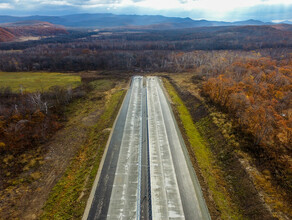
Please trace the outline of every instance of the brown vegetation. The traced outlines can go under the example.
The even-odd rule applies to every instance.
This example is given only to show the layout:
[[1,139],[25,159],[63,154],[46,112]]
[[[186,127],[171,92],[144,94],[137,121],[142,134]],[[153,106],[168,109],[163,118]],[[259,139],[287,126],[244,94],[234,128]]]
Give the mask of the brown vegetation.
[[0,174],[1,178],[0,183],[0,190],[4,189],[11,183],[10,180],[14,178],[24,171],[26,163],[23,163],[20,157],[27,152],[36,150],[38,146],[48,140],[62,125],[64,107],[74,98],[82,96],[82,93],[77,89],[74,91],[56,86],[51,88],[48,92],[40,93],[41,92],[18,94],[14,93],[8,88],[0,88],[0,159],[3,163],[0,170]]
[[[244,134],[241,130],[236,120],[232,114],[223,113],[224,107],[214,108],[213,102],[207,102],[207,98],[199,95],[202,88],[201,84],[205,81],[198,81],[198,74],[189,73],[173,74],[168,76],[186,105],[192,116],[197,128],[204,139],[209,149],[211,149],[214,159],[213,164],[216,164],[218,169],[224,174],[225,188],[232,199],[232,202],[239,206],[239,211],[248,219],[289,219],[292,215],[290,208],[291,200],[290,193],[286,183],[282,184],[283,188],[280,187],[279,181],[275,181],[274,170],[273,163],[262,150],[258,152],[259,146],[255,145],[251,134]],[[209,189],[207,196],[207,201],[216,193]],[[216,178],[217,184],[222,185],[222,179]],[[203,176],[206,182],[208,183],[209,174]],[[198,155],[199,159],[195,157],[195,160],[199,160],[202,155]],[[204,182],[200,184],[204,187]],[[218,186],[215,191],[220,189]],[[194,154],[190,153],[191,157]],[[216,209],[221,211],[221,208]],[[175,104],[174,108],[177,108]]]
[[[270,49],[246,52],[240,51],[213,51],[207,52],[197,51],[192,55],[195,62],[195,69],[188,71],[193,74],[191,78],[181,75],[181,79],[178,84],[183,85],[182,89],[190,92],[201,100],[209,100],[209,106],[215,106],[218,112],[210,115],[211,120],[218,126],[227,144],[223,144],[221,147],[215,146],[213,151],[218,152],[219,161],[223,159],[223,164],[229,164],[227,159],[235,161],[237,165],[232,167],[245,167],[245,172],[264,202],[275,215],[282,219],[292,215],[287,205],[291,200],[292,180],[291,171],[291,131],[292,127],[291,120],[291,50],[287,49],[280,50]],[[252,194],[252,188],[242,191],[243,187],[237,188],[241,184],[236,183],[233,187],[243,193],[238,201],[244,205],[246,196]],[[190,107],[191,111],[199,110],[201,106],[194,105]],[[211,134],[211,129],[207,129],[207,136]],[[230,176],[230,168],[228,168],[226,174]],[[210,142],[221,140],[216,137]],[[231,176],[235,174],[232,170]],[[200,92],[205,98],[200,96]],[[241,179],[234,175],[236,179]]]
[[253,149],[254,146],[249,149],[258,155],[258,157],[265,157],[269,162],[274,171],[273,175],[279,179],[281,184],[289,188],[292,184],[291,168],[292,166],[291,160],[292,132],[292,111],[291,106],[292,92],[292,68],[291,55],[277,60],[266,57],[255,59],[237,59],[216,76],[211,77],[203,84],[203,92],[210,97],[211,100],[222,107],[227,111],[236,119],[242,130],[252,136],[256,147]]
[[59,87],[52,87],[49,92],[43,93],[37,92],[33,93],[19,94],[12,93],[8,87],[0,89],[1,102],[0,100],[1,107],[0,110],[1,119],[0,117],[0,130],[1,144],[2,146],[1,151],[21,151],[35,145],[50,136],[49,134],[59,127],[58,123],[58,119],[62,111],[62,106],[68,104],[73,94],[71,89],[66,89]]

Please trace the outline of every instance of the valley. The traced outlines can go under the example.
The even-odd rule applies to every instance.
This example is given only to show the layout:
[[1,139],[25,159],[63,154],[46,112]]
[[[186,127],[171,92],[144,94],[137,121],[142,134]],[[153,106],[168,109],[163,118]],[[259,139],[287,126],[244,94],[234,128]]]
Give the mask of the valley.
[[160,16],[99,14],[77,14],[57,16],[0,16],[0,219],[200,219],[292,219],[291,207],[292,177],[291,173],[292,119],[291,101],[292,95],[292,25],[287,22],[278,23],[250,20],[224,22]]

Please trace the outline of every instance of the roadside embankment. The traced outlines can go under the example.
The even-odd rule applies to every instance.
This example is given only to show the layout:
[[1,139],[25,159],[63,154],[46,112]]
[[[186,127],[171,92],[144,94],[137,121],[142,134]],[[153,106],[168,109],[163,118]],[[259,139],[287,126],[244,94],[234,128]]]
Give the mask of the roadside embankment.
[[[252,160],[240,147],[242,143],[240,140],[227,116],[220,112],[205,102],[204,98],[199,95],[199,89],[191,81],[191,74],[179,74],[164,78],[164,84],[170,97],[175,114],[185,139],[191,159],[198,175],[203,191],[212,219],[276,219],[287,219],[288,213],[287,206],[280,196],[271,195],[269,191],[265,193],[264,189],[274,187],[267,180],[253,165]],[[273,198],[272,205],[271,204],[269,198]]]

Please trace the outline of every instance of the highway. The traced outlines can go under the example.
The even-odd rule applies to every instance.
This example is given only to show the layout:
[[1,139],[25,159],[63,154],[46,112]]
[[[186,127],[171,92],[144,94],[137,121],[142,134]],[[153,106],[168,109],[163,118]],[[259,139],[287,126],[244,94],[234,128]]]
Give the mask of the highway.
[[155,220],[174,219],[189,219],[193,220],[200,219],[210,219],[209,213],[202,195],[200,187],[191,163],[185,146],[171,109],[165,95],[161,81],[156,77],[150,77],[134,76],[115,123],[106,151],[87,204],[83,219],[122,219],[126,220],[135,219],[151,219]]

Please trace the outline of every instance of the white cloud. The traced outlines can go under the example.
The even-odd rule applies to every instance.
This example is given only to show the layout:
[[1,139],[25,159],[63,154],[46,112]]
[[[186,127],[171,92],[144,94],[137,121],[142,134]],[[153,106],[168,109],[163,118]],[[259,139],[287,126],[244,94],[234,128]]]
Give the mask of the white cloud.
[[14,6],[8,3],[0,3],[0,9],[12,9],[13,7]]
[[49,1],[42,1],[41,4],[46,5],[54,5],[59,6],[57,5],[62,6],[73,6],[73,4],[72,4],[67,1],[61,0],[62,1],[56,0],[51,1],[53,0],[51,0],[47,0]]
[[46,5],[69,5],[73,6],[94,7],[98,7],[106,5],[110,7],[141,7],[145,8],[161,10],[166,9],[182,9],[186,10],[201,9],[222,12],[230,11],[236,8],[246,7],[250,7],[261,4],[271,5],[276,4],[292,4],[291,0],[50,0],[3,0],[7,3],[0,3],[0,8],[6,8],[10,7],[14,5],[21,5],[31,7],[34,5],[35,7],[39,4]]
[[194,19],[223,20],[257,19],[268,20],[272,20],[291,19],[292,9],[292,0],[0,0],[0,14],[9,14],[18,15],[23,14],[27,15],[32,14],[39,14],[54,15],[80,13],[103,13],[128,14],[159,14],[169,16],[190,17]]
[[84,8],[93,8],[106,7],[110,9],[113,8],[118,8],[133,7],[149,9],[160,10],[169,10],[174,9],[188,11],[197,10],[201,10],[208,11],[211,13],[217,13],[219,16],[224,14],[235,9],[251,7],[259,5],[288,4],[292,4],[291,0],[87,0],[83,1],[69,0],[67,1],[74,5],[78,3],[78,5]]

